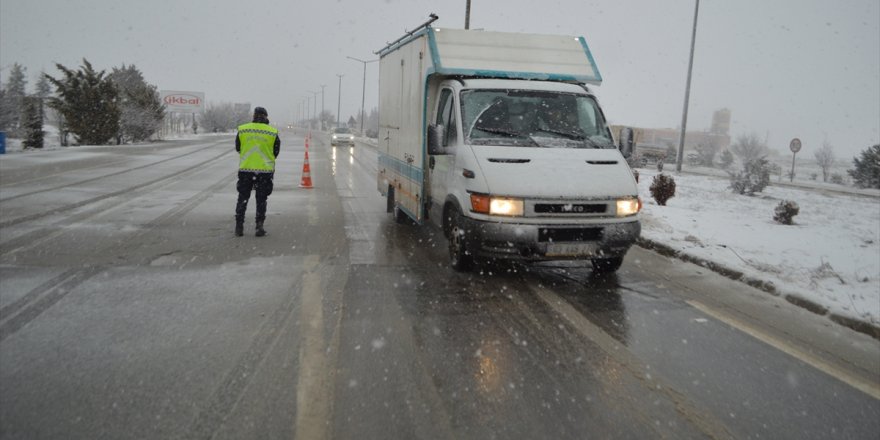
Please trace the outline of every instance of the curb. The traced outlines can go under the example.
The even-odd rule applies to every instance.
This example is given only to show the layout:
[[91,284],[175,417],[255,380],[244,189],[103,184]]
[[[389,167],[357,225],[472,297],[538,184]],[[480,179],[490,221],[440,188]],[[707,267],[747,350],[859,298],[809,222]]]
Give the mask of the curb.
[[772,282],[756,278],[746,275],[742,272],[705,259],[681,252],[665,244],[641,237],[635,243],[640,247],[654,251],[662,255],[676,258],[699,265],[733,280],[742,282],[777,297],[781,297],[790,303],[821,316],[827,316],[831,321],[872,337],[880,341],[880,326],[873,323],[834,313],[830,313],[828,308],[811,300],[792,294],[781,295]]

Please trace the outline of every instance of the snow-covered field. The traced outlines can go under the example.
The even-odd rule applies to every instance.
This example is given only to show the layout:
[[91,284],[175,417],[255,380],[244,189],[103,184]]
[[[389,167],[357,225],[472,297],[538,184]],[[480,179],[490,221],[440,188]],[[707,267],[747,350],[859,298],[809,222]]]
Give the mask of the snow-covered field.
[[[659,206],[650,195],[649,187],[657,171],[640,169],[639,191],[644,203],[642,236],[686,254],[738,271],[751,278],[771,282],[779,294],[800,297],[825,306],[830,312],[880,325],[880,197],[873,196],[837,194],[814,189],[771,186],[754,196],[736,195],[728,189],[729,182],[727,178],[665,172],[676,180],[676,195],[663,206]],[[782,225],[773,220],[774,209],[781,200],[794,200],[801,208],[792,225]]]

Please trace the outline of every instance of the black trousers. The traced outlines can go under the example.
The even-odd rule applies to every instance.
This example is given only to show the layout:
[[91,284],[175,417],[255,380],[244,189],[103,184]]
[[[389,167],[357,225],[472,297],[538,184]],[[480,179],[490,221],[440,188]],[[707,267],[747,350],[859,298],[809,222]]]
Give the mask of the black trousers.
[[244,220],[248,202],[252,189],[256,194],[256,222],[262,222],[265,220],[267,207],[267,200],[273,189],[273,173],[258,173],[246,171],[239,171],[237,184],[238,198],[236,209],[236,222],[241,224]]

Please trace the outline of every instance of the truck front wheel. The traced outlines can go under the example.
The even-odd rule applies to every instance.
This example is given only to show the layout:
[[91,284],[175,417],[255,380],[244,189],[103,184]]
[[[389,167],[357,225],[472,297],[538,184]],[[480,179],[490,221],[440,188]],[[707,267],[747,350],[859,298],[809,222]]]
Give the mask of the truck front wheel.
[[449,248],[450,260],[452,268],[457,271],[466,271],[472,268],[473,262],[473,257],[466,247],[465,232],[463,226],[462,215],[458,210],[454,210],[450,212],[449,239]]

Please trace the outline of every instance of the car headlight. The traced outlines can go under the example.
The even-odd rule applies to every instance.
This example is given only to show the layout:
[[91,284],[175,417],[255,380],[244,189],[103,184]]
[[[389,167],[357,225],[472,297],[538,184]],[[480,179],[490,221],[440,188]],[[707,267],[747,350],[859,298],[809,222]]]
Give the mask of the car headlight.
[[471,203],[473,212],[492,215],[509,216],[522,216],[524,203],[522,199],[501,197],[497,197],[481,194],[471,194]]
[[638,198],[628,198],[626,199],[621,199],[617,200],[616,205],[616,216],[621,217],[631,216],[636,214],[640,211],[641,207],[641,200]]

